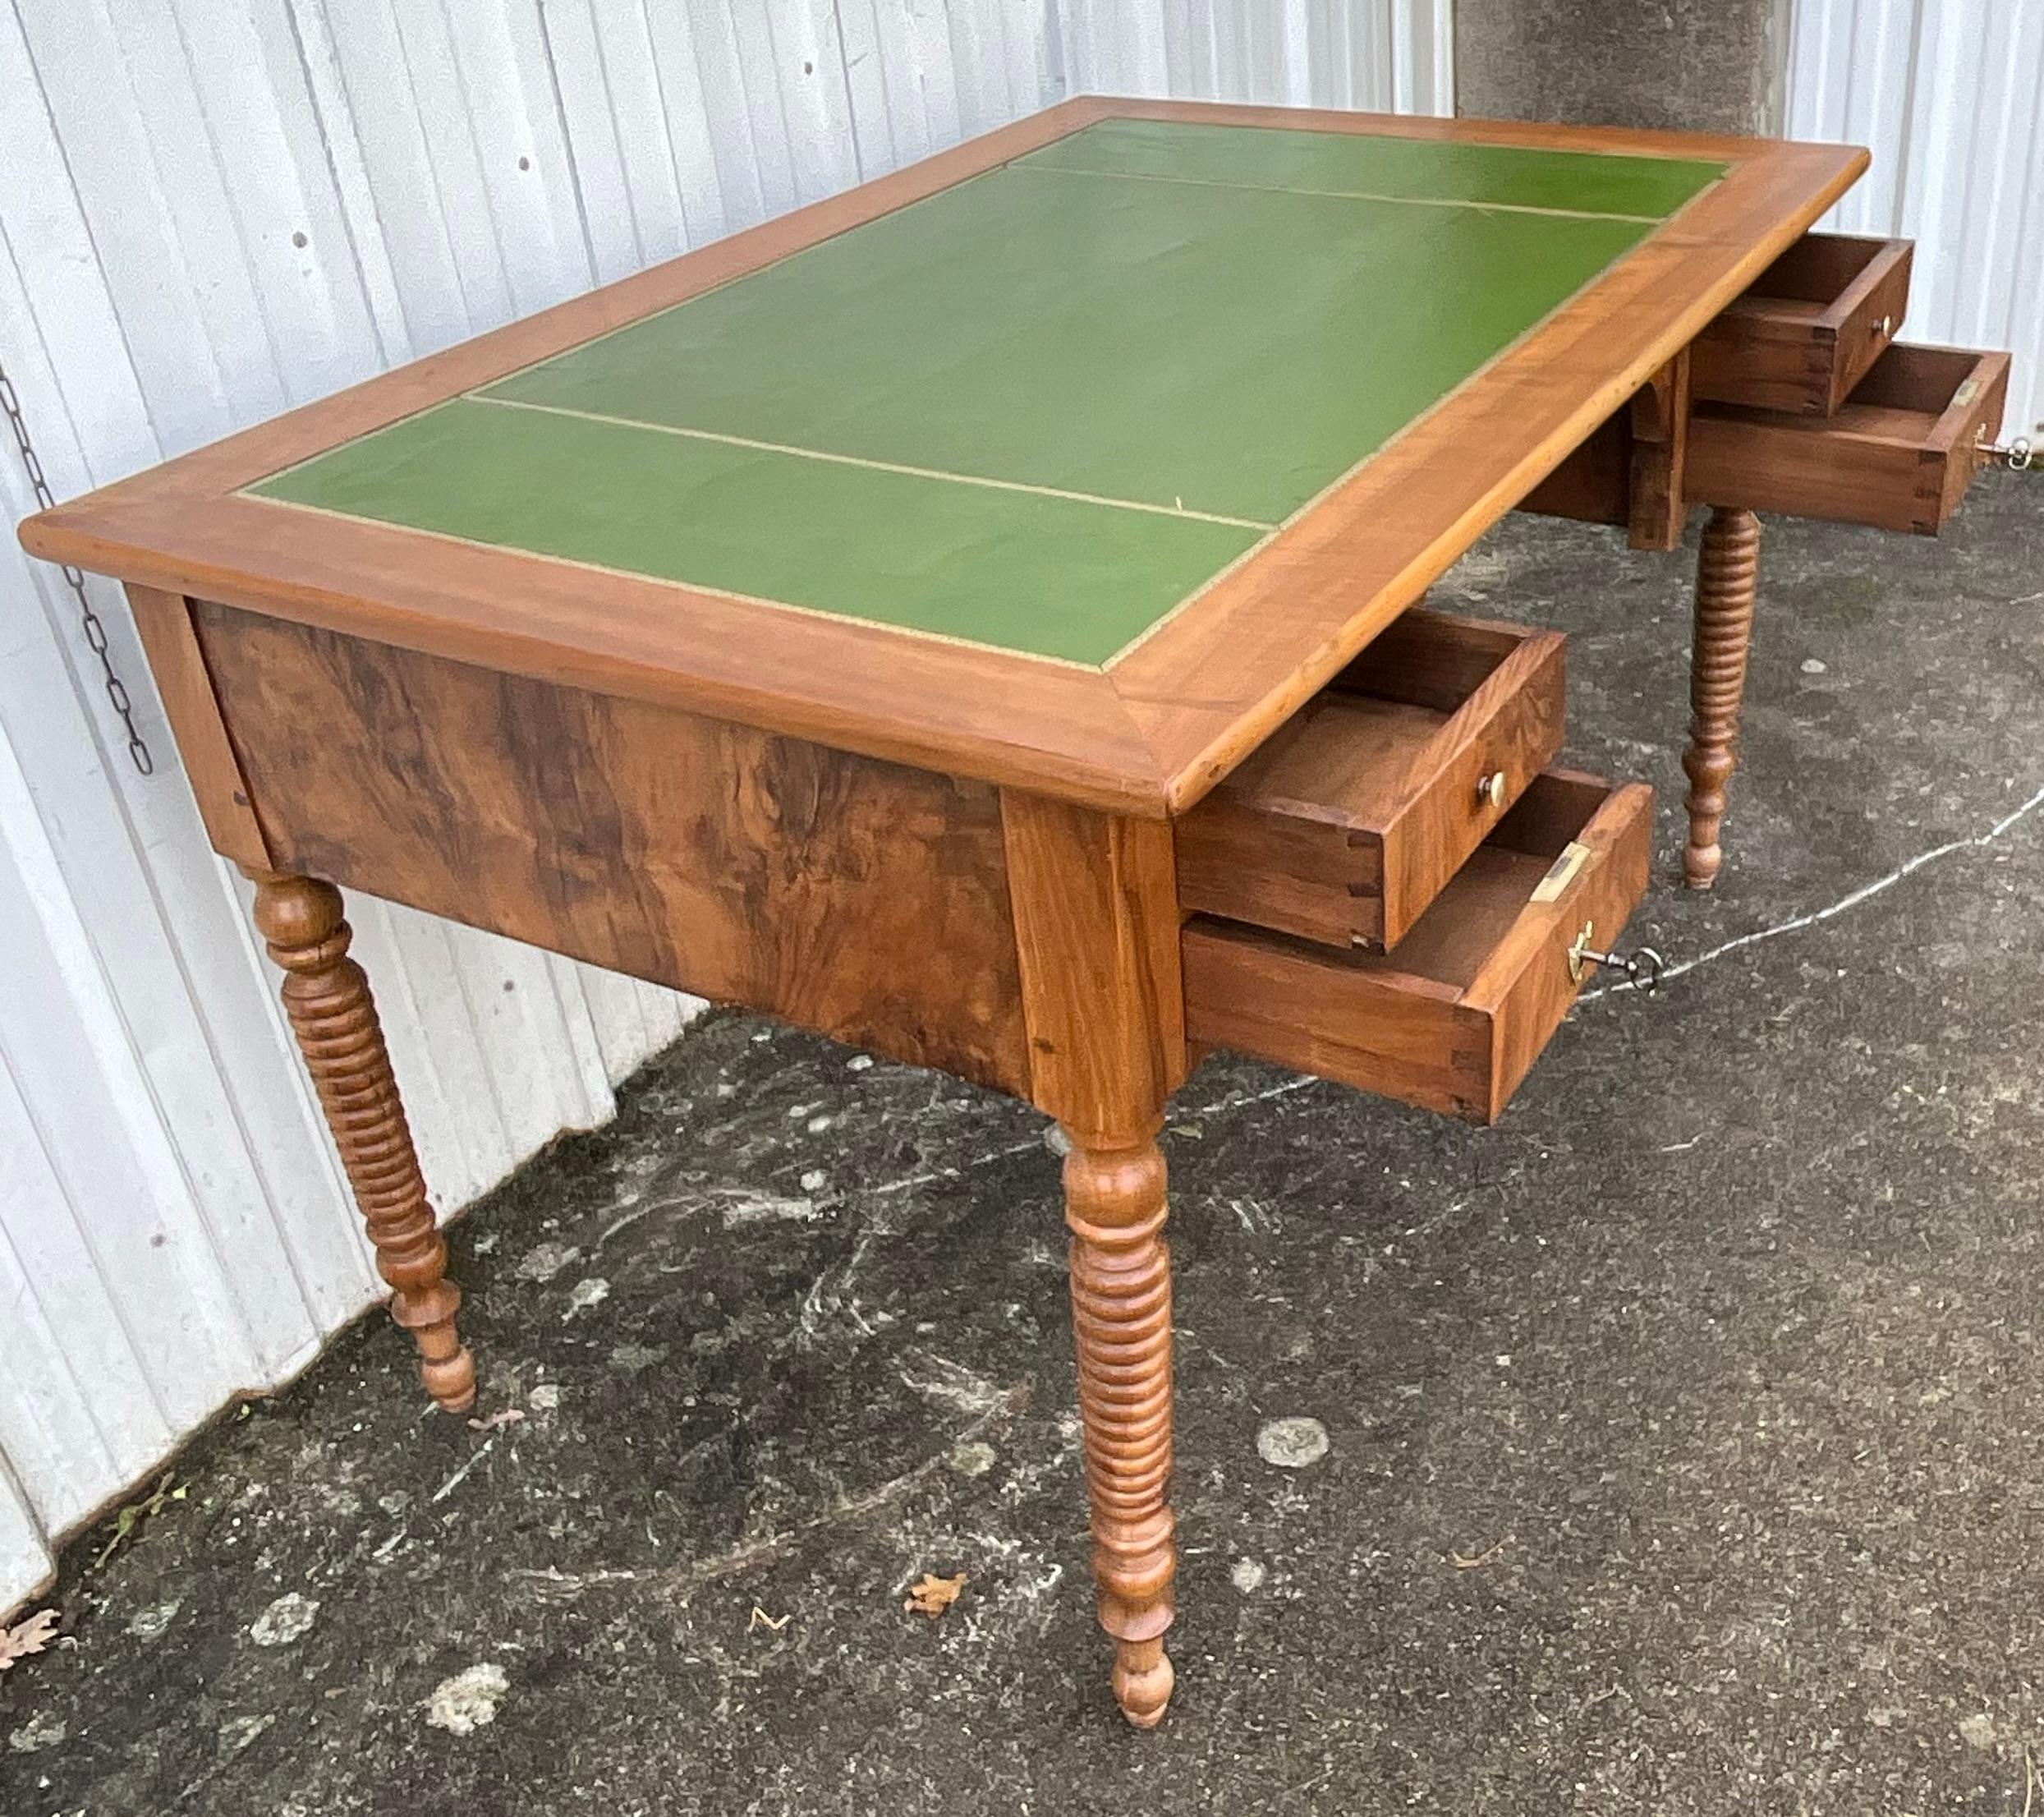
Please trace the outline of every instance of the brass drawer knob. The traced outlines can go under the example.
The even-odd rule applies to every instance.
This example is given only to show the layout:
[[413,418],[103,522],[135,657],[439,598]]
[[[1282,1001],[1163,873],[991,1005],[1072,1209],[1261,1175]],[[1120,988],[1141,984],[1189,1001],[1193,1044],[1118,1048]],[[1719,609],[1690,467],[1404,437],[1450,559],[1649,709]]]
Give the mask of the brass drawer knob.
[[1480,778],[1477,785],[1477,804],[1480,807],[1500,808],[1504,805],[1507,797],[1507,778],[1502,770],[1486,773]]

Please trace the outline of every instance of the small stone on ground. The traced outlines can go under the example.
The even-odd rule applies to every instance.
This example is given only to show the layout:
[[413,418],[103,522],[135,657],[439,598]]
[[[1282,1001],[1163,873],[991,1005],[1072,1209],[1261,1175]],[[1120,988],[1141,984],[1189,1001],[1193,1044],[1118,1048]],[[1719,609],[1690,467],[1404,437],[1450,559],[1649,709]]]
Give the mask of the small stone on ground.
[[320,1608],[319,1602],[293,1591],[275,1599],[256,1619],[250,1629],[250,1638],[259,1646],[278,1647],[288,1645],[300,1640],[311,1629]]
[[1256,1442],[1258,1453],[1267,1464],[1289,1470],[1301,1470],[1319,1461],[1327,1455],[1330,1442],[1326,1428],[1319,1420],[1306,1416],[1288,1416],[1266,1421],[1258,1430]]
[[508,1677],[503,1668],[492,1662],[473,1666],[442,1681],[434,1690],[426,1707],[425,1720],[430,1725],[458,1736],[466,1736],[496,1720],[499,1705],[509,1690]]

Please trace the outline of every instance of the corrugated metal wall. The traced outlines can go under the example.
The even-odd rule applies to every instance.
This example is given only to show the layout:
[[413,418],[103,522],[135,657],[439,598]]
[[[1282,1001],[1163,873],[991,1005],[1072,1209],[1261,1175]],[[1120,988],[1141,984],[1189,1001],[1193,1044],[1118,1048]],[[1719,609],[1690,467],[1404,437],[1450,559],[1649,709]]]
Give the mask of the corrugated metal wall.
[[[396,0],[16,0],[0,11],[0,352],[57,495],[71,494],[1087,89],[1445,111],[1448,0],[468,0],[445,7]],[[52,1537],[136,1479],[228,1395],[284,1380],[376,1290],[333,1159],[282,1030],[270,972],[247,934],[245,889],[207,850],[115,589],[90,582],[164,775],[145,782],[122,755],[63,587],[4,538],[0,565],[0,1611],[45,1575]],[[352,911],[437,1199],[464,1203],[561,1128],[605,1119],[613,1083],[681,1027],[683,1000],[531,950],[359,899]],[[33,504],[8,439],[0,435],[0,516],[10,523]]]
[[2044,434],[2044,5],[2032,0],[1960,5],[1948,0],[1798,0],[1793,18],[1785,130],[1789,136],[1848,140],[1874,148],[1875,164],[1829,219],[1840,231],[1909,237],[1918,241],[1906,338],[2013,350],[2016,356],[2007,414],[2008,434]]
[[[482,0],[430,7],[401,0],[17,0],[0,12],[0,351],[58,494],[66,495],[1080,91],[1122,91],[1446,112],[1452,90],[1449,0]],[[0,1611],[45,1573],[50,1539],[144,1472],[227,1395],[283,1380],[375,1290],[328,1147],[282,1035],[269,972],[247,936],[243,888],[210,857],[179,780],[141,781],[121,755],[63,589],[4,539],[0,563]],[[1788,85],[1788,131],[1874,145],[1876,170],[1838,213],[1849,229],[1910,233],[1921,242],[1910,333],[2018,348],[2015,426],[2044,416],[2043,7],[1945,7],[1918,0],[1798,0]],[[682,1000],[506,943],[362,900],[354,911],[437,1198],[462,1204],[559,1129],[609,1116],[611,1083],[681,1026]],[[165,771],[173,757],[117,596],[92,583]],[[0,517],[31,508],[21,469],[0,437]]]

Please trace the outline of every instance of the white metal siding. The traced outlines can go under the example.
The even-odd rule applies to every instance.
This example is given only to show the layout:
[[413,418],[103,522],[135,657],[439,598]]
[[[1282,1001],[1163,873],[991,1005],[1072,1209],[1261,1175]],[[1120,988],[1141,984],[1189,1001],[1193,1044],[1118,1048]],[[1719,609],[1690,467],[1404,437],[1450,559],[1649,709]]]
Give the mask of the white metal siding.
[[[1449,112],[1451,0],[475,0],[442,8],[397,0],[16,0],[0,19],[0,348],[57,490],[65,496],[1081,91],[1111,91]],[[62,588],[6,540],[0,558],[0,1610],[46,1571],[50,1539],[146,1470],[227,1394],[283,1380],[376,1290],[333,1159],[283,1034],[269,971],[247,934],[245,887],[209,855],[181,782],[134,777],[116,743]],[[1876,163],[1836,220],[1920,242],[1909,334],[2017,349],[2013,426],[2044,416],[2044,9],[1891,0],[1797,0],[1788,85],[1788,131],[1871,144]],[[361,899],[352,910],[437,1198],[464,1203],[560,1128],[604,1119],[613,1083],[680,1028],[685,999]],[[173,756],[117,594],[92,582],[163,770]],[[0,444],[0,518],[31,508],[12,450]]]
[[1918,242],[1905,337],[2013,351],[2016,356],[2007,413],[2008,433],[2037,435],[2044,421],[2044,6],[2030,0],[1966,6],[1944,0],[1797,0],[1792,30],[1785,131],[1792,137],[1848,140],[1872,147],[1874,165],[1830,218],[1839,231],[1908,237]]
[[[1447,111],[1447,0],[471,0],[441,7],[397,0],[16,0],[0,12],[0,347],[57,494],[66,497],[1086,89]],[[0,556],[0,1580],[2,1611],[45,1575],[52,1539],[142,1474],[229,1394],[284,1380],[377,1290],[333,1155],[282,1030],[271,970],[247,933],[246,888],[207,850],[117,590],[90,582],[163,775],[145,782],[127,766],[62,586],[5,537]],[[613,1083],[681,1027],[686,999],[359,897],[351,910],[438,1202],[466,1203],[561,1128],[604,1120]],[[0,438],[0,518],[10,523],[33,505],[11,448]]]

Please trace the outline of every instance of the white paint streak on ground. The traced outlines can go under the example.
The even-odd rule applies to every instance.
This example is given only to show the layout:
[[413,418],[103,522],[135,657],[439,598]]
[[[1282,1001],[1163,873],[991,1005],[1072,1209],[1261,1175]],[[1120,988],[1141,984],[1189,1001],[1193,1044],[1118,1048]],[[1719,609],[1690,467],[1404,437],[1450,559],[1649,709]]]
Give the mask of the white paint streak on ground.
[[1033,1138],[971,1159],[954,1167],[939,1168],[881,1184],[871,1189],[873,1196],[886,1196],[911,1191],[922,1186],[957,1180],[969,1172],[1019,1155],[1035,1152],[1044,1145],[1040,1138]]
[[[984,1441],[1029,1403],[1032,1387],[1026,1382],[996,1392],[992,1404],[946,1447],[905,1472],[869,1490],[839,1496],[817,1512],[784,1530],[746,1542],[721,1554],[657,1571],[605,1570],[579,1574],[565,1573],[550,1566],[546,1571],[517,1570],[508,1575],[532,1585],[536,1592],[572,1600],[590,1587],[623,1582],[685,1598],[706,1585],[756,1570],[786,1553],[811,1534],[847,1520],[866,1518],[898,1502],[949,1467],[961,1449]],[[1072,1411],[1068,1427],[1063,1412],[1057,1419],[1068,1447],[1054,1459],[1044,1460],[1038,1471],[1062,1468],[1077,1444],[1078,1415]],[[1004,1493],[1011,1499],[1025,1491],[1012,1481]]]
[[894,1234],[890,1230],[877,1227],[862,1232],[842,1267],[826,1268],[811,1286],[800,1309],[794,1337],[797,1345],[805,1349],[820,1341],[830,1323],[843,1314],[865,1336],[873,1336],[875,1327],[865,1318],[850,1292],[851,1286],[875,1240]]
[[223,1759],[243,1751],[275,1723],[274,1712],[256,1715],[231,1718],[220,1724],[216,1738],[217,1750]]
[[985,1414],[1002,1401],[1006,1391],[962,1365],[920,1346],[904,1351],[898,1373],[903,1384],[926,1401],[976,1416]]
[[771,1221],[804,1223],[817,1221],[824,1214],[810,1197],[794,1198],[739,1189],[731,1189],[714,1195],[720,1204],[723,1226],[726,1230]]
[[437,1505],[452,1493],[497,1443],[501,1435],[501,1429],[492,1433],[466,1461],[448,1479],[434,1494],[430,1501]]
[[635,1570],[609,1568],[584,1573],[569,1574],[562,1572],[558,1566],[549,1566],[543,1571],[523,1568],[509,1572],[512,1577],[572,1592],[613,1582],[637,1582],[641,1580],[642,1574]]
[[[1662,982],[1668,982],[1731,953],[1826,922],[1865,904],[1925,867],[1954,854],[1985,849],[1994,844],[2041,806],[2044,806],[2044,788],[2041,788],[2019,807],[1982,833],[1949,841],[1916,855],[1895,870],[1859,887],[1830,904],[1734,938],[1663,970]],[[1633,987],[1623,982],[1584,993],[1578,1001],[1587,1002]]]
[[514,1272],[517,1278],[542,1283],[552,1279],[581,1255],[580,1248],[551,1240],[538,1244],[521,1258]]

